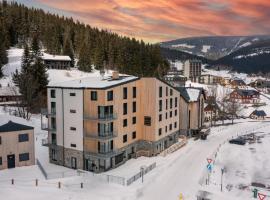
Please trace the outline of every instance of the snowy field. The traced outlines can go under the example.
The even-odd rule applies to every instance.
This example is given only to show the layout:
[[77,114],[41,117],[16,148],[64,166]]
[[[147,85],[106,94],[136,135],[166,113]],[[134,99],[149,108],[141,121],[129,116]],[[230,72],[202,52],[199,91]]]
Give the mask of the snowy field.
[[[270,164],[269,149],[270,137],[269,133],[270,125],[270,121],[254,121],[247,119],[235,120],[236,124],[232,125],[220,126],[212,128],[208,139],[204,141],[200,140],[189,139],[187,145],[173,153],[169,154],[165,157],[159,156],[149,158],[143,157],[129,160],[124,165],[102,174],[82,173],[78,174],[76,171],[49,163],[48,152],[48,148],[42,145],[42,139],[47,138],[47,132],[40,129],[40,115],[34,115],[29,122],[7,115],[0,106],[0,124],[9,119],[35,127],[35,149],[36,157],[49,175],[54,178],[46,180],[37,165],[33,166],[0,171],[0,194],[6,200],[48,200],[82,200],[86,199],[103,200],[165,200],[178,200],[181,193],[184,200],[196,200],[197,191],[205,191],[209,192],[209,198],[215,200],[243,200],[252,199],[252,182],[258,182],[270,186]],[[48,70],[50,83],[66,81],[81,78],[88,76],[97,76],[100,72],[86,73],[74,69],[70,71],[62,70]],[[4,85],[12,84],[11,76],[16,69],[20,70],[21,57],[23,53],[21,49],[11,49],[9,52],[9,64],[4,67],[5,78],[0,79],[0,84]],[[143,184],[141,178],[129,186],[124,186],[117,184],[107,182],[106,175],[120,177],[127,179],[131,177],[140,171],[141,166],[148,166],[155,162],[157,167],[145,175]],[[228,144],[228,139],[250,133],[255,133],[260,139],[256,143],[243,146]],[[215,159],[215,164],[212,172],[210,176],[210,185],[205,185],[205,180],[207,176],[206,161],[207,158]],[[264,109],[268,117],[270,117],[270,96],[264,95],[261,100],[267,104],[258,109]],[[224,175],[224,191],[220,192],[220,167],[226,167],[226,172]],[[231,89],[218,86],[216,87],[219,98],[229,93]],[[187,86],[204,87],[209,93],[212,90],[210,86],[194,83],[187,82]],[[255,109],[249,105],[241,110],[242,115],[247,116]],[[252,80],[244,74],[238,74],[236,75],[249,81]],[[221,72],[211,71],[211,73],[219,73],[226,77],[229,73]],[[269,190],[258,188],[260,191],[270,195]],[[11,178],[16,182],[11,186]],[[61,182],[61,189],[58,188],[58,182]],[[59,178],[62,174],[66,174],[64,178]],[[36,179],[38,179],[38,186],[35,186]],[[80,187],[83,182],[83,188]]]

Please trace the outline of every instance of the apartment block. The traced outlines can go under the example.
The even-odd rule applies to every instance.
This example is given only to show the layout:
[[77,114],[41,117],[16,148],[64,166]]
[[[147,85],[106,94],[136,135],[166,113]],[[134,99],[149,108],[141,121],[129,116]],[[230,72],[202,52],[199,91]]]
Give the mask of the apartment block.
[[195,60],[188,60],[184,62],[183,71],[183,75],[192,81],[194,80],[194,82],[195,82],[196,77],[201,76],[202,66],[201,67],[202,63],[200,60],[193,59]]
[[179,130],[179,115],[180,93],[175,89],[166,83],[156,78],[140,78],[132,76],[120,75],[115,72],[112,76],[102,77],[90,77],[82,79],[53,84],[48,87],[48,107],[47,111],[43,113],[42,128],[48,130],[48,140],[44,141],[44,145],[49,147],[50,162],[72,168],[98,172],[106,171],[122,164],[128,159],[140,156],[152,156],[156,155],[173,144],[178,140]]

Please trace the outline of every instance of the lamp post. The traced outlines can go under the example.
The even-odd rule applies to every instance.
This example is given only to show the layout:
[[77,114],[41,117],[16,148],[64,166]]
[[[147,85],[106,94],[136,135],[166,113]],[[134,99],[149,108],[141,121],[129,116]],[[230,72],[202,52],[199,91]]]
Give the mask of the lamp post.
[[225,171],[225,168],[221,168],[221,193],[223,190],[223,175]]

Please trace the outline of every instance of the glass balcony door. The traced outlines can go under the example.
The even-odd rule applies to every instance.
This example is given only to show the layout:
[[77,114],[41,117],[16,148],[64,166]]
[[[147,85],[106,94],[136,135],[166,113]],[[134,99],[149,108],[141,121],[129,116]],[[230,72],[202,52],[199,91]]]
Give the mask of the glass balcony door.
[[98,118],[101,119],[105,119],[112,118],[113,116],[113,106],[98,106]]

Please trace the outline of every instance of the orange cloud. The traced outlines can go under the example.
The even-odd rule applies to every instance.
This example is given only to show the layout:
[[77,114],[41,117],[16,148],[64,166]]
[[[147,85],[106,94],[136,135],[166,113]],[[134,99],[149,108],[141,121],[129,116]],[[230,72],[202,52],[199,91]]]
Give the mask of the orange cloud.
[[186,37],[208,35],[238,35],[261,34],[268,34],[270,31],[270,25],[269,21],[270,13],[270,0],[146,0],[82,0],[37,0],[42,4],[68,12],[77,19],[96,27],[107,29],[125,35],[135,37],[139,39],[144,39],[150,42],[156,42]]

